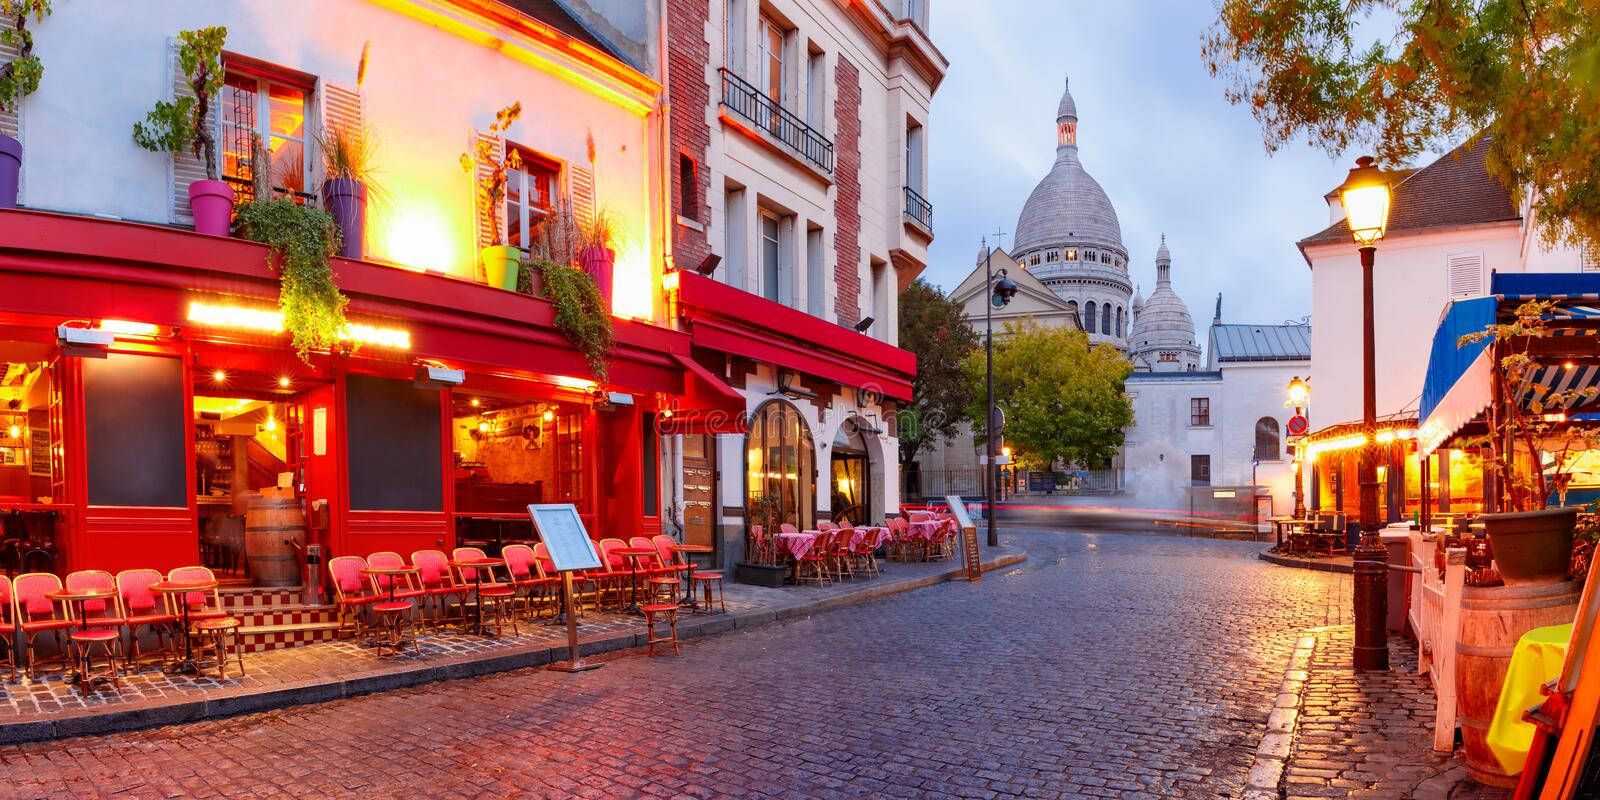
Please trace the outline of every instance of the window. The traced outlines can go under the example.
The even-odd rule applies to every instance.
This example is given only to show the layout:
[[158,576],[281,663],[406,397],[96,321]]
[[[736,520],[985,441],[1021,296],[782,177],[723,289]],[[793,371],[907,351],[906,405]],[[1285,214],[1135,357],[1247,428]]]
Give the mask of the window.
[[1447,256],[1447,280],[1449,297],[1453,298],[1483,294],[1483,256],[1480,252],[1470,254],[1455,254]]
[[724,64],[729,70],[741,75],[746,75],[743,69],[745,54],[745,0],[727,0],[724,33]]
[[817,502],[815,488],[815,451],[809,428],[796,407],[784,400],[771,400],[754,411],[749,424],[746,445],[747,489],[752,498],[765,494],[776,494],[780,502],[780,520],[804,529],[811,526]]
[[679,163],[678,187],[680,200],[679,212],[682,217],[693,220],[699,220],[699,198],[697,166],[693,158],[686,154],[680,154]]
[[763,210],[759,213],[760,225],[760,278],[761,282],[760,291],[765,298],[775,301],[779,301],[781,241],[779,220],[777,216]]
[[807,71],[806,122],[820,131],[822,129],[826,106],[826,87],[825,54],[819,50],[812,49],[808,54]]
[[1278,421],[1274,417],[1266,416],[1259,419],[1256,424],[1255,432],[1254,461],[1277,461],[1282,460],[1282,456]]
[[905,185],[920,194],[923,190],[922,178],[923,168],[922,164],[923,136],[923,127],[916,124],[909,124],[906,131],[906,170]]
[[1101,330],[1102,334],[1109,336],[1112,332],[1112,307],[1107,303],[1102,306]]
[[1036,253],[1031,256],[1030,265],[1035,266],[1039,265],[1041,262],[1041,258],[1039,254]]
[[252,192],[256,165],[252,164],[253,139],[258,137],[268,153],[271,184],[276,190],[303,201],[308,184],[311,161],[308,157],[309,88],[283,79],[263,77],[251,72],[228,69],[220,99],[221,112],[218,116],[222,177],[232,185],[243,203]]
[[1124,312],[1123,307],[1118,306],[1116,310],[1116,335],[1120,338],[1125,335],[1124,320]]
[[760,52],[759,70],[759,87],[773,102],[782,106],[785,91],[784,68],[786,60],[786,32],[784,28],[766,15],[760,17],[759,44]]
[[748,224],[744,189],[730,188],[725,192],[724,259],[723,280],[729,285],[744,290],[748,290],[746,279],[746,266],[748,262],[746,231]]
[[1211,423],[1209,398],[1190,398],[1190,427],[1196,427],[1209,426]]
[[1077,250],[1073,249],[1069,249],[1065,251],[1065,260],[1070,261],[1076,261],[1078,258]]
[[1179,360],[1177,351],[1162,351],[1158,353],[1158,362],[1171,362],[1175,363]]
[[558,162],[527,149],[507,142],[508,152],[514,151],[520,156],[518,168],[508,170],[505,198],[506,226],[506,244],[527,250],[543,245],[540,229],[553,210],[560,167]]
[[1211,484],[1210,455],[1191,455],[1191,484],[1198,486],[1207,486]]
[[1045,254],[1045,261],[1050,262],[1054,262],[1058,260],[1058,255],[1057,251],[1050,251]]
[[1068,301],[1067,306],[1068,311],[1078,323],[1080,330],[1084,327],[1081,319],[1078,315],[1079,311],[1079,307],[1077,301]]
[[642,428],[642,446],[643,464],[642,487],[642,501],[643,517],[657,517],[661,515],[660,492],[660,453],[657,432],[659,424],[657,415],[649,414],[644,417]]
[[1095,332],[1097,316],[1097,304],[1090,300],[1085,306],[1084,322],[1086,331],[1091,334]]

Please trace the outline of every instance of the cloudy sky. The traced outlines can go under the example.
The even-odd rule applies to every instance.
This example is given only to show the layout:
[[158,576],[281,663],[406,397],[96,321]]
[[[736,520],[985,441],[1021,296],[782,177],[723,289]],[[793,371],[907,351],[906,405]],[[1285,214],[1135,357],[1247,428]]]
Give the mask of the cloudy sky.
[[1154,254],[1163,231],[1174,254],[1174,286],[1200,325],[1210,320],[1217,292],[1223,293],[1225,321],[1269,324],[1310,314],[1310,274],[1293,242],[1325,227],[1328,215],[1321,195],[1342,181],[1347,165],[1302,144],[1268,155],[1248,109],[1227,104],[1222,81],[1209,77],[1200,57],[1200,41],[1215,14],[1208,0],[935,0],[930,28],[933,40],[952,64],[935,98],[930,129],[930,187],[937,235],[925,277],[949,291],[971,270],[983,234],[1012,231],[1023,202],[1054,161],[1054,113],[1067,75],[1079,110],[1080,158],[1116,206],[1134,280],[1148,297],[1155,284]]

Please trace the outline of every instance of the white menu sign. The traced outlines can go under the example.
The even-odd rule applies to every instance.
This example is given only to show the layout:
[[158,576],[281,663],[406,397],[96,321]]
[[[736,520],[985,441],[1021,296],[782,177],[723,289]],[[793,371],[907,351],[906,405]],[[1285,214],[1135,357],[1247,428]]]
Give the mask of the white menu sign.
[[964,529],[974,527],[964,500],[958,496],[946,496],[945,498],[953,515],[955,516],[960,528]]
[[534,526],[545,545],[557,571],[562,572],[601,568],[601,563],[574,504],[529,504],[528,509]]

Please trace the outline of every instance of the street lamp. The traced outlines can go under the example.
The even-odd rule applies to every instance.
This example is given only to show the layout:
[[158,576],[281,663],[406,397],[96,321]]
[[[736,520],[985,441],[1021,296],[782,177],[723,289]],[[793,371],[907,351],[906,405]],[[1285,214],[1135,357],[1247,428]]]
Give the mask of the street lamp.
[[985,254],[986,286],[990,293],[990,301],[985,307],[986,335],[985,339],[986,357],[986,412],[985,416],[986,434],[985,482],[986,502],[985,516],[987,525],[986,536],[987,546],[998,547],[998,533],[995,521],[996,508],[997,458],[997,435],[1003,427],[1003,420],[996,419],[998,415],[994,403],[994,389],[992,311],[1007,305],[1018,291],[1017,286],[1006,274],[1004,268],[1000,272],[1000,282],[995,282],[992,267],[992,251],[988,248],[985,236],[983,244]]
[[[1299,376],[1293,376],[1287,388],[1290,404],[1294,409],[1294,417],[1301,417],[1309,396],[1309,383]],[[1292,517],[1303,518],[1305,514],[1302,484],[1303,450],[1296,444],[1294,459],[1294,506]]]
[[1360,450],[1358,469],[1361,539],[1353,555],[1355,637],[1353,665],[1356,670],[1383,671],[1389,669],[1385,625],[1387,613],[1387,551],[1379,539],[1377,462],[1380,448],[1376,435],[1375,356],[1373,270],[1376,243],[1385,235],[1391,203],[1389,182],[1370,156],[1362,156],[1338,190],[1349,230],[1359,249],[1362,270],[1363,344],[1363,432],[1365,441]]

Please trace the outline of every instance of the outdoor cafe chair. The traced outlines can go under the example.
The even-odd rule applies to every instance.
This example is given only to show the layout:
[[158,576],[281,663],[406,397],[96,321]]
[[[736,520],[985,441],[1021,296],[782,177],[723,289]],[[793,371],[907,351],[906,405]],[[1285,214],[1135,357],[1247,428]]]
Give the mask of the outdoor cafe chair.
[[76,626],[64,602],[51,599],[48,595],[63,588],[60,578],[52,573],[26,573],[16,577],[12,585],[12,600],[13,619],[18,620],[27,657],[25,673],[29,678],[33,678],[36,661],[35,652],[39,634],[49,633],[56,644],[59,662],[66,665],[68,653],[62,634]]
[[[421,587],[416,575],[411,574],[391,575],[369,575],[374,593],[388,598],[391,582],[395,583],[393,595],[395,600],[409,600],[425,597],[426,593]],[[405,559],[396,552],[388,551],[381,551],[369,555],[366,561],[368,567],[382,569],[407,567]]]
[[153,569],[128,569],[118,573],[115,579],[119,598],[130,636],[130,665],[136,664],[143,655],[139,642],[140,628],[149,628],[156,637],[158,645],[157,652],[164,662],[167,657],[176,653],[176,648],[170,645],[168,637],[172,634],[178,622],[178,616],[171,612],[164,597],[159,599],[149,588],[150,584],[163,581],[160,572]]
[[[418,569],[418,578],[426,599],[436,600],[438,613],[435,621],[438,626],[453,621],[463,621],[465,617],[465,599],[471,587],[458,583],[444,553],[438,549],[415,550],[411,554],[411,564]],[[450,604],[453,599],[456,604],[456,615],[451,615]]]
[[[667,534],[656,534],[650,540],[657,551],[664,575],[680,578],[682,574],[692,571],[693,566],[688,560],[688,554],[674,549],[675,541]],[[753,526],[757,532],[756,538],[761,539],[759,532],[760,526]]]
[[362,571],[367,565],[364,558],[346,555],[330,559],[327,565],[335,595],[339,625],[336,635],[347,635],[357,638],[363,637],[368,631],[366,610],[381,599],[379,595],[365,591],[370,585]]
[[[378,616],[379,632],[378,643],[380,656],[385,647],[391,648],[397,654],[401,642],[407,638],[406,633],[409,626],[413,643],[415,631],[420,623],[420,612],[418,606],[427,597],[415,573],[385,575],[368,573],[373,592],[379,599],[370,606]],[[405,560],[397,552],[381,551],[367,556],[367,567],[374,569],[407,568]]]
[[798,558],[796,583],[802,583],[813,579],[819,587],[827,585],[831,582],[828,549],[831,544],[833,533],[826,531],[819,531],[810,548]]
[[[540,575],[556,581],[554,602],[557,614],[559,614],[562,594],[560,574],[549,554],[547,545],[541,541],[533,546],[534,558]],[[572,573],[574,611],[581,615],[583,608],[583,595],[586,588],[597,592],[598,589],[587,571]]]
[[779,529],[781,533],[798,533],[799,531],[795,525],[790,523],[780,523]]
[[520,601],[523,610],[532,620],[542,617],[534,604],[537,596],[539,607],[543,607],[554,595],[561,582],[558,578],[545,577],[542,573],[533,548],[525,544],[516,543],[503,546],[501,553],[513,586],[517,593],[516,601]]
[[842,581],[847,574],[853,580],[855,576],[853,565],[851,561],[850,542],[854,535],[854,531],[848,527],[836,526],[825,532],[831,535],[827,552],[829,561],[837,580]]
[[[229,616],[222,604],[218,589],[214,586],[210,589],[185,592],[178,601],[189,606],[189,619],[191,623],[222,618]],[[192,583],[207,582],[215,584],[216,580],[214,573],[209,568],[202,566],[187,566],[171,569],[168,574],[168,581],[179,583]]]
[[16,628],[15,619],[12,608],[12,582],[8,576],[0,574],[0,642],[4,647],[4,657],[10,673],[10,680],[16,680],[16,666],[14,640],[14,632]]
[[653,555],[640,557],[639,573],[641,577],[650,577],[673,573],[667,562],[661,558],[657,544],[651,537],[641,536],[631,537],[628,543],[630,549],[650,550]]
[[599,550],[604,571],[595,577],[603,584],[602,603],[606,592],[610,593],[617,607],[621,607],[627,594],[626,587],[631,578],[630,566],[627,558],[614,552],[628,547],[624,540],[617,538],[604,538],[599,543]]
[[[498,580],[492,567],[459,567],[458,578],[462,584],[470,586],[476,594],[475,602],[481,606],[486,605],[493,611],[493,625],[497,636],[502,635],[504,625],[509,619],[513,634],[520,635],[514,614],[508,613],[507,606],[515,605],[516,589],[512,583]],[[479,547],[457,547],[452,551],[453,560],[464,561],[487,558],[485,552]],[[478,573],[474,583],[473,578],[474,572]]]

